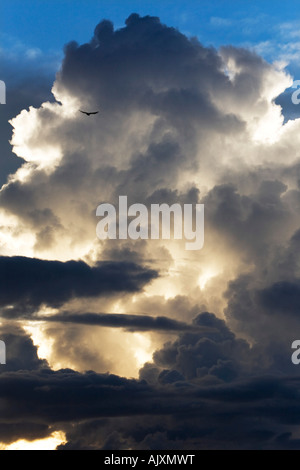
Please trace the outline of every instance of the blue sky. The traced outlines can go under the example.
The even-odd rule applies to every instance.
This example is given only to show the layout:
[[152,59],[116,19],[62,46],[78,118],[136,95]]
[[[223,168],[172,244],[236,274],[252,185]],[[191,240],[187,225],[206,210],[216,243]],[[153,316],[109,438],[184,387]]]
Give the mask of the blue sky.
[[2,47],[9,48],[22,44],[26,47],[39,49],[44,53],[61,52],[64,44],[73,39],[79,42],[89,41],[95,26],[101,19],[106,18],[112,20],[117,28],[122,27],[126,18],[134,11],[142,15],[148,14],[158,16],[168,25],[176,27],[188,35],[196,35],[202,43],[206,45],[211,44],[217,47],[223,44],[254,46],[259,44],[260,50],[269,60],[275,56],[275,45],[279,45],[279,53],[284,45],[289,44],[291,48],[295,48],[300,21],[300,3],[294,0],[283,1],[275,0],[254,1],[248,0],[195,0],[191,2],[176,0],[151,1],[147,0],[101,0],[11,0],[1,5],[1,39]]

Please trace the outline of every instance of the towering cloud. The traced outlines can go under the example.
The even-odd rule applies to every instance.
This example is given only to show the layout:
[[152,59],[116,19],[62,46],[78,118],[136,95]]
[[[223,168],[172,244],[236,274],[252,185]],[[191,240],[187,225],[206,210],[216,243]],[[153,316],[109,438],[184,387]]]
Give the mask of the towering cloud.
[[[292,427],[300,422],[298,401],[298,369],[291,362],[291,344],[298,336],[297,318],[300,292],[299,247],[300,166],[298,157],[300,120],[285,122],[276,97],[293,83],[290,75],[248,50],[226,47],[216,51],[161,23],[158,18],[132,15],[127,19],[125,27],[115,31],[111,21],[101,21],[88,44],[68,43],[52,91],[56,101],[23,111],[11,121],[14,131],[12,141],[13,150],[25,162],[1,189],[1,281],[0,298],[8,351],[18,351],[0,372],[1,396],[9,405],[0,421],[1,439],[7,443],[23,435],[29,439],[50,435],[55,429],[66,432],[67,442],[62,448],[94,449],[141,448],[294,448],[300,446]],[[205,248],[196,252],[185,251],[185,240],[99,240],[96,235],[96,207],[103,202],[118,205],[119,195],[126,195],[129,203],[205,204]],[[78,110],[101,111],[89,118]],[[13,320],[18,319],[26,330],[14,329]],[[1,431],[8,424],[10,431],[8,438]]]

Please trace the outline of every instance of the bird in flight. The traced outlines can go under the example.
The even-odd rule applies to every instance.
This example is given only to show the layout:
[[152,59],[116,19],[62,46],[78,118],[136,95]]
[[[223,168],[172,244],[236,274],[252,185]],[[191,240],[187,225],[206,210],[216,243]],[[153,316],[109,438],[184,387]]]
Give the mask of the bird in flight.
[[80,112],[87,115],[87,116],[94,115],[99,113],[99,111],[93,112],[87,112],[80,110],[79,109]]

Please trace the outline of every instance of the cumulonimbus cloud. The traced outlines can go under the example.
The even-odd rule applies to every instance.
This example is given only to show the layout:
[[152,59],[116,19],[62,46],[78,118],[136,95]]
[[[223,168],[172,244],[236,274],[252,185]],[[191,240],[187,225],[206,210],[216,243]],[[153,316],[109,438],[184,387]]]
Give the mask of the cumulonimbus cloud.
[[[133,15],[127,19],[125,27],[115,31],[109,20],[99,23],[90,42],[82,45],[72,42],[66,46],[64,59],[52,90],[56,101],[22,113],[13,119],[13,150],[25,162],[1,189],[1,271],[0,296],[6,318],[25,304],[24,320],[43,319],[44,328],[59,350],[59,364],[65,364],[71,352],[75,370],[53,370],[29,356],[28,363],[38,366],[30,373],[18,370],[0,374],[1,396],[10,402],[1,424],[24,422],[24,435],[32,422],[35,436],[48,434],[47,424],[63,427],[69,440],[65,448],[208,448],[292,448],[300,445],[291,433],[300,420],[296,399],[298,387],[297,371],[290,359],[290,344],[297,334],[297,313],[299,290],[299,253],[300,166],[298,157],[300,120],[285,122],[280,105],[275,100],[293,81],[283,69],[266,62],[252,51],[228,46],[219,50],[203,47],[198,41],[160,23],[158,18]],[[104,201],[115,205],[120,195],[127,194],[129,203],[205,203],[205,246],[199,253],[188,255],[181,244],[170,240],[109,240],[101,243],[96,236],[96,207]],[[102,346],[104,336],[119,339],[129,331],[146,333],[156,352],[140,370],[140,381],[119,376],[75,371],[89,368],[96,344],[113,369],[122,358],[112,357],[114,346]],[[44,304],[59,309],[53,316],[36,311]],[[100,109],[99,115],[86,117],[78,109]],[[157,332],[167,334],[172,328],[172,338],[158,339]],[[69,326],[62,331],[53,327],[55,321]],[[96,340],[91,341],[93,325],[98,325]],[[122,354],[129,363],[132,351]],[[111,327],[111,335],[98,331]],[[72,307],[65,316],[67,301]],[[87,348],[78,356],[81,344]],[[89,309],[88,299],[96,303]]]

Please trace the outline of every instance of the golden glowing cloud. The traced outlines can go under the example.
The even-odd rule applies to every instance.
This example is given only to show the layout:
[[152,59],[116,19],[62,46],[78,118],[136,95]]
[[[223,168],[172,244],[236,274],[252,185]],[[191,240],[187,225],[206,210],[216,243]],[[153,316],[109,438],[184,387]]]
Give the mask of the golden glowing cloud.
[[57,446],[66,443],[66,438],[64,433],[60,431],[54,431],[48,438],[31,441],[23,440],[22,439],[8,445],[2,445],[0,450],[56,450]]

